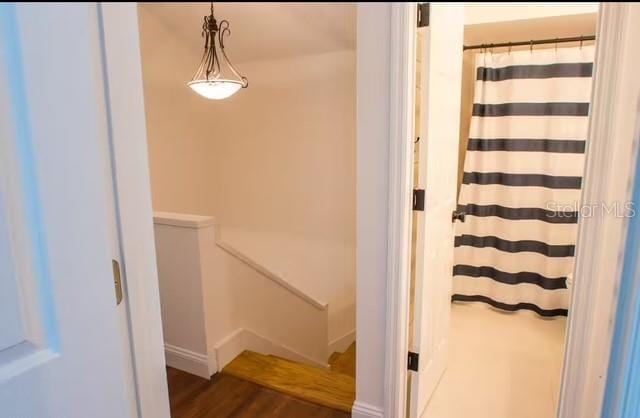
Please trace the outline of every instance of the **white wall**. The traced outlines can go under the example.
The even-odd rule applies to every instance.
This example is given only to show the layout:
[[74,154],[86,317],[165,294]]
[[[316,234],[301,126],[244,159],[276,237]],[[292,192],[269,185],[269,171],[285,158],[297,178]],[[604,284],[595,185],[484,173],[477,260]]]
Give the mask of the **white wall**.
[[205,377],[209,377],[246,349],[268,354],[274,354],[293,360],[324,366],[329,355],[327,342],[328,314],[325,306],[315,305],[271,278],[237,258],[216,243],[216,225],[212,217],[160,212],[156,212],[154,218],[163,325],[167,362],[171,366]]
[[385,333],[387,255],[387,235],[389,128],[389,73],[390,50],[389,42],[391,11],[390,3],[358,4],[357,79],[357,249],[357,336],[356,404],[353,413],[354,418],[374,417],[384,407]]
[[503,2],[483,3],[479,2],[477,3],[464,3],[465,11],[465,24],[476,24],[491,23],[509,21],[571,15],[586,13],[597,13],[599,5],[599,2],[576,2],[572,3],[568,2],[549,3],[539,2]]
[[[249,78],[249,87],[224,102],[208,101],[194,94],[186,86],[200,58],[199,31],[195,27],[192,43],[187,45],[172,29],[142,7],[140,11],[141,38],[151,174],[154,210],[215,216],[227,241],[251,257],[257,259],[307,294],[330,304],[329,340],[333,340],[353,330],[355,323],[355,51],[347,50],[268,61],[242,63],[237,66]],[[233,36],[229,44],[229,54],[233,59]]]
[[[200,219],[193,219],[193,227],[179,227],[156,222],[154,227],[157,258],[163,332],[167,364],[203,377],[209,377],[216,368],[215,364],[210,364],[208,360],[208,345],[205,318],[205,307],[203,291],[203,274],[200,258],[200,244],[201,228],[197,228],[198,222],[206,221],[205,216]],[[219,315],[219,321],[226,325],[224,315]],[[190,357],[193,361],[185,361],[184,356]]]

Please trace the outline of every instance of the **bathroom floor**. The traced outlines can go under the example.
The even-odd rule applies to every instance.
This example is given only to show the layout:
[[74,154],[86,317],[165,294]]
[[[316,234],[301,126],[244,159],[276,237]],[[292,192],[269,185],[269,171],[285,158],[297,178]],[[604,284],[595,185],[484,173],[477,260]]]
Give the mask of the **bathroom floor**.
[[550,418],[555,417],[560,385],[566,318],[542,319],[533,313],[523,312],[514,314],[501,312],[480,304],[452,304],[451,333],[448,367],[422,418]]

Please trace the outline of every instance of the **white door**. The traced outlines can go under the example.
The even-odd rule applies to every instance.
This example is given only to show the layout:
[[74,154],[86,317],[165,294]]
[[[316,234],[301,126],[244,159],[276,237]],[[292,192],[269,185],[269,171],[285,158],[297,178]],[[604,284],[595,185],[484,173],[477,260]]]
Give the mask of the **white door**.
[[460,5],[430,3],[430,26],[418,29],[423,32],[424,40],[422,52],[421,85],[420,110],[419,174],[416,188],[425,189],[425,211],[417,214],[415,285],[413,334],[411,351],[419,353],[418,372],[411,372],[410,417],[417,418],[421,416],[446,367],[447,359],[454,238],[452,215],[456,205],[460,110],[463,31],[463,9]]
[[42,5],[36,3],[28,5],[0,4],[0,416],[10,418],[132,418],[130,361],[125,352],[121,323],[123,312],[116,305],[112,270],[113,246],[113,203],[110,199],[109,160],[106,152],[108,133],[98,11],[95,4]]

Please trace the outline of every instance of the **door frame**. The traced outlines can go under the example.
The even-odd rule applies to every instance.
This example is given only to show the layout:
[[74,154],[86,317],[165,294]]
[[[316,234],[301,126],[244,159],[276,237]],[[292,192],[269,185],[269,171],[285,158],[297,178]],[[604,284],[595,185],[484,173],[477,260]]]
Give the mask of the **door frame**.
[[[392,6],[391,21],[390,100],[388,222],[385,372],[385,395],[384,418],[404,418],[406,413],[409,294],[409,271],[411,230],[410,203],[412,192],[412,162],[411,155],[413,139],[415,51],[416,7],[414,3],[403,3]],[[575,272],[582,278],[574,286],[566,340],[566,349],[558,417],[563,418],[600,416],[614,325],[614,317],[623,258],[615,256],[623,252],[627,220],[605,216],[587,218],[580,223]],[[582,204],[597,205],[601,202],[628,202],[631,196],[631,185],[635,170],[636,138],[625,129],[633,126],[633,121],[623,119],[614,112],[629,101],[620,85],[631,78],[620,65],[634,39],[628,4],[601,4],[598,23],[598,39],[586,168]],[[613,278],[607,281],[597,280],[600,275]],[[610,147],[610,138],[616,138],[616,147]],[[586,274],[582,277],[582,272],[596,272],[600,274]],[[598,307],[598,315],[594,315],[594,306]]]
[[129,311],[130,339],[139,418],[170,418],[170,412],[160,306],[159,285],[157,271],[149,169],[137,8],[137,3],[98,3],[98,17],[101,33],[103,72],[108,120],[116,206],[122,258],[122,270],[126,291],[125,301]]
[[[562,418],[581,417],[600,417],[606,386],[616,320],[616,310],[626,248],[626,234],[630,224],[629,219],[609,216],[595,216],[582,219],[580,223],[574,276],[582,279],[575,282],[569,320],[558,416]],[[598,42],[596,46],[596,70],[592,96],[593,105],[589,133],[582,205],[598,205],[602,202],[631,202],[638,151],[638,138],[635,134],[636,117],[640,88],[640,82],[631,67],[636,67],[640,62],[632,45],[637,44],[639,31],[633,20],[640,18],[640,6],[621,3],[603,3],[600,7]],[[616,147],[610,146],[613,137]],[[604,277],[612,280],[598,280]]]
[[391,47],[390,74],[389,162],[387,278],[387,299],[385,349],[385,385],[384,418],[405,417],[407,404],[407,360],[409,329],[411,234],[412,227],[413,151],[413,142],[415,127],[415,90],[417,3],[402,3],[391,6],[391,22],[390,43]]

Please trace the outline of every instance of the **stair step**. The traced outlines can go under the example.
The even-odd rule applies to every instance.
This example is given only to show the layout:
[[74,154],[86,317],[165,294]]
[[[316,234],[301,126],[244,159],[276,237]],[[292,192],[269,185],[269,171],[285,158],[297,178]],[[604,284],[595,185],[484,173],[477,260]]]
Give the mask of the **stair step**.
[[345,374],[351,376],[355,378],[356,366],[356,346],[354,341],[345,352],[339,353],[334,359],[332,363],[330,358],[331,370],[338,373]]
[[333,352],[335,353],[332,353],[328,361],[328,363],[330,366],[334,366],[333,365],[338,358],[339,358],[342,353],[338,352]]
[[264,355],[249,351],[244,351],[223,369],[223,373],[231,375],[286,394],[304,400],[341,411],[350,412],[355,398],[355,381],[353,377],[330,370],[319,368],[273,356]]

